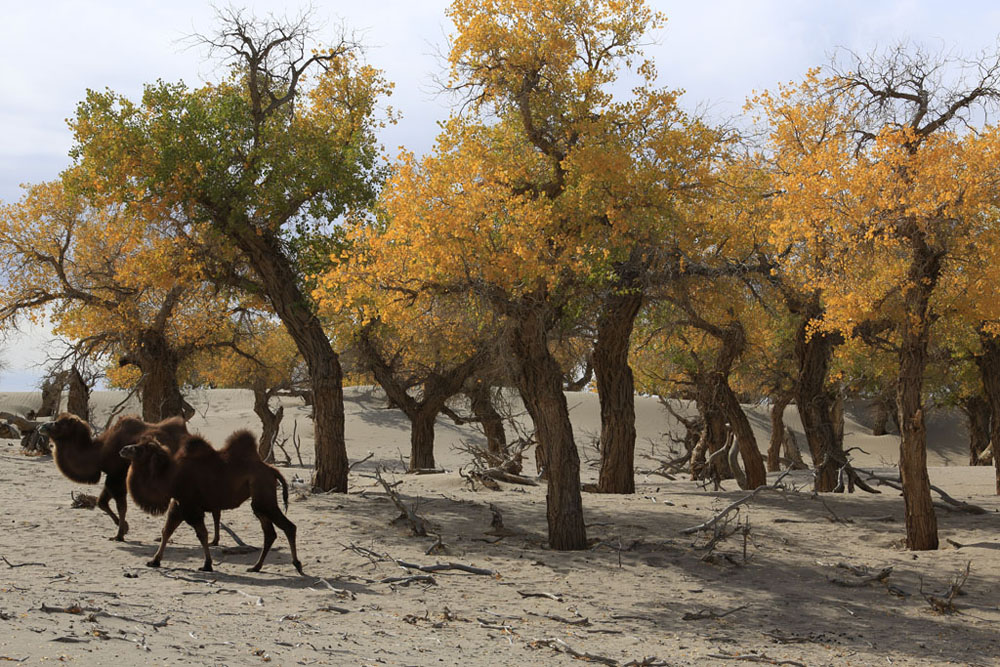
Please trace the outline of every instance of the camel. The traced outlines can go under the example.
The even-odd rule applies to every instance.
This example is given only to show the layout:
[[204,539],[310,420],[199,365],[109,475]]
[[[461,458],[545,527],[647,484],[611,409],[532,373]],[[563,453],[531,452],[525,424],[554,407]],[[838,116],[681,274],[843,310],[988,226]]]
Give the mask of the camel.
[[275,492],[278,482],[282,485],[286,512],[288,501],[288,485],[282,474],[275,468],[259,459],[256,438],[247,430],[240,430],[230,436],[221,450],[216,450],[200,436],[187,436],[176,453],[162,445],[154,435],[144,436],[138,443],[123,447],[119,455],[131,461],[126,484],[137,505],[154,514],[166,514],[160,545],[153,558],[145,565],[159,568],[167,543],[182,520],[192,526],[203,548],[205,559],[201,571],[213,570],[203,513],[237,508],[248,499],[264,533],[264,542],[258,561],[247,571],[258,572],[276,537],[275,524],[283,530],[289,542],[293,564],[299,575],[304,574],[296,550],[296,527],[279,508]]
[[[63,412],[55,420],[39,426],[39,431],[55,444],[54,455],[55,463],[64,476],[78,483],[97,484],[103,472],[106,476],[104,486],[96,505],[111,517],[118,529],[112,540],[123,541],[129,529],[126,519],[126,481],[129,462],[118,454],[122,448],[137,441],[145,434],[153,435],[173,452],[179,447],[182,439],[188,434],[184,421],[179,417],[170,418],[155,424],[147,423],[134,416],[121,416],[112,427],[94,438],[89,424],[73,414]],[[220,513],[213,513],[215,531],[213,545],[217,545],[219,538]],[[109,501],[113,498],[119,514],[111,509]]]

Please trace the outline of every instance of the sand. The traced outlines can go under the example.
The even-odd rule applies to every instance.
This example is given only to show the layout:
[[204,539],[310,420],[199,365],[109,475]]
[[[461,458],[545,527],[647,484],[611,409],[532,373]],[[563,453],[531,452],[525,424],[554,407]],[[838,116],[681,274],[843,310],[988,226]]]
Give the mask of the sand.
[[[932,419],[928,452],[932,483],[989,511],[982,515],[939,510],[940,551],[913,553],[903,550],[903,503],[898,493],[813,496],[806,472],[784,478],[800,491],[760,493],[731,523],[736,532],[706,549],[712,533],[682,534],[745,494],[729,480],[718,493],[686,480],[639,474],[637,494],[626,496],[583,495],[591,549],[563,554],[547,549],[544,488],[503,484],[502,491],[472,490],[458,472],[468,461],[459,443],[482,441],[473,427],[438,423],[436,453],[442,475],[406,475],[402,461],[409,449],[407,420],[370,389],[354,388],[346,393],[348,451],[353,461],[374,454],[352,470],[348,494],[313,494],[308,491],[312,433],[306,410],[295,398],[286,400],[284,437],[300,437],[303,464],[286,442],[293,463],[280,468],[294,487],[288,515],[297,525],[305,578],[296,575],[282,534],[260,573],[245,572],[256,556],[231,547],[236,543],[224,532],[213,573],[200,573],[201,551],[190,527],[179,527],[158,571],[144,566],[156,547],[161,521],[130,505],[127,542],[107,541],[115,527],[100,510],[71,509],[71,493],[97,493],[100,487],[75,484],[61,476],[50,458],[21,457],[16,441],[0,441],[0,661],[65,662],[86,665],[175,664],[238,665],[578,665],[584,653],[605,664],[734,665],[746,663],[820,665],[1000,664],[1000,500],[993,493],[993,469],[966,467],[964,430],[946,413]],[[190,426],[216,443],[239,427],[259,428],[249,392],[212,389],[189,397],[199,411]],[[655,399],[638,398],[639,468],[655,467],[645,456],[667,457],[663,434],[678,427]],[[897,459],[898,437],[868,435],[860,409],[846,423],[847,446],[859,446],[855,464],[889,469]],[[596,395],[568,394],[582,459],[592,459],[599,422]],[[387,467],[398,491],[440,537],[414,537],[372,474],[377,464]],[[248,506],[223,514],[223,521],[250,545],[260,545],[260,529]],[[968,565],[970,572],[950,614],[933,606]],[[0,410],[23,411],[38,404],[37,394],[0,394]],[[491,572],[485,575],[450,569],[426,574],[398,565],[399,560],[426,566],[452,563]],[[769,437],[766,405],[748,409],[762,448]],[[98,420],[123,395],[103,391],[93,397]],[[491,504],[502,514],[503,530],[491,529]],[[597,468],[584,462],[584,482],[596,480]],[[386,581],[423,574],[424,581]],[[792,408],[787,421],[802,434]]]

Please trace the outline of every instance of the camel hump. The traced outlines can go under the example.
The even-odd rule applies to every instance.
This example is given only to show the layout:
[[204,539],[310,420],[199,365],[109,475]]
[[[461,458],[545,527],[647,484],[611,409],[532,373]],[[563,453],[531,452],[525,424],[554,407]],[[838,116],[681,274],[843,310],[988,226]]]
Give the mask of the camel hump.
[[199,458],[210,457],[217,454],[212,445],[199,435],[190,435],[182,441],[179,454],[187,458]]
[[237,459],[248,460],[259,459],[257,448],[257,442],[255,437],[249,430],[239,430],[230,435],[227,439],[223,449],[224,454],[230,459]]

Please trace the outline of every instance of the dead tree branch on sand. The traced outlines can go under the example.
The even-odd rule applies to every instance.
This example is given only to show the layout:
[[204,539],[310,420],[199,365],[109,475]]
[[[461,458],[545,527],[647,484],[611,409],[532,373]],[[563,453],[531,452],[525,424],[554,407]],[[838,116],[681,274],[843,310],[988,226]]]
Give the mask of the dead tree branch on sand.
[[401,513],[401,518],[405,518],[409,524],[413,535],[420,537],[425,537],[429,535],[428,530],[428,522],[417,514],[412,508],[403,503],[398,493],[395,489],[401,482],[398,481],[390,485],[382,475],[382,467],[376,467],[374,478],[380,483],[393,503]]
[[923,582],[921,578],[920,594],[928,603],[935,612],[941,614],[949,614],[960,613],[953,601],[956,596],[962,594],[962,589],[967,580],[970,573],[971,565],[971,561],[968,561],[964,570],[958,574],[943,597],[939,597],[931,595],[925,594],[923,590]]
[[711,528],[730,513],[741,506],[750,502],[759,494],[765,491],[781,491],[786,490],[786,486],[782,485],[782,481],[791,471],[790,469],[785,471],[771,485],[763,485],[758,487],[750,493],[729,505],[708,520],[695,526],[682,530],[681,533],[687,535]]
[[[953,506],[958,511],[974,514],[988,514],[987,510],[981,507],[955,499],[938,487],[930,484],[930,489],[940,495],[942,499],[947,505],[938,505],[947,509],[951,509],[948,505]],[[897,490],[902,491],[903,489],[901,481],[899,477],[891,477],[879,475],[872,471],[858,469],[858,472],[863,473],[868,476],[868,480],[873,480]]]

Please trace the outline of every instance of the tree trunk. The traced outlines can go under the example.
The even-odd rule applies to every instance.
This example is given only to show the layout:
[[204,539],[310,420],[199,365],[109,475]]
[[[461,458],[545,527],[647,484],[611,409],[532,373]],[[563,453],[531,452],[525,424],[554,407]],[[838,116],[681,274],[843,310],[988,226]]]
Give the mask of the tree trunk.
[[344,433],[344,415],[342,373],[338,355],[333,349],[321,323],[313,311],[312,305],[299,286],[299,278],[277,240],[269,233],[257,233],[262,229],[246,219],[223,228],[248,257],[250,265],[261,281],[274,311],[281,320],[307,365],[314,404],[314,434],[315,470],[313,485],[323,491],[346,492],[349,468]]
[[994,336],[983,328],[979,331],[983,351],[975,359],[979,369],[985,397],[990,407],[990,440],[992,447],[996,481],[995,490],[997,495],[1000,495],[1000,406],[1000,337]]
[[562,386],[562,371],[547,346],[548,326],[540,305],[529,304],[515,322],[511,337],[511,348],[517,363],[518,384],[526,407],[533,421],[539,443],[544,449],[548,464],[547,515],[550,548],[558,550],[578,550],[587,548],[586,530],[584,521],[580,486],[579,455],[575,444],[565,396]]
[[745,476],[745,489],[754,489],[767,483],[765,465],[750,423],[740,404],[736,395],[726,381],[721,381],[719,389],[723,399],[723,405],[743,461]]
[[770,412],[771,431],[768,450],[767,465],[768,472],[776,472],[780,470],[780,459],[781,449],[785,439],[784,413],[786,408],[792,400],[792,395],[787,393],[780,393],[774,399]]
[[147,329],[140,333],[137,346],[119,360],[120,365],[136,365],[142,374],[141,383],[141,399],[143,420],[154,423],[173,416],[183,416],[185,411],[185,402],[181,393],[177,378],[179,363],[177,352],[172,348],[162,331]]
[[795,399],[815,469],[814,490],[820,492],[831,492],[837,486],[839,471],[847,461],[841,440],[837,438],[833,412],[833,401],[827,386],[828,371],[833,349],[839,341],[839,336],[825,332],[809,330],[809,323],[821,314],[817,301],[814,307],[806,311],[796,334],[795,352],[799,365]]
[[700,438],[692,453],[690,469],[693,480],[712,478],[718,480],[730,478],[731,473],[726,463],[721,456],[714,459],[711,470],[706,469],[708,459],[726,445],[728,432],[723,407],[719,402],[717,388],[711,381],[709,373],[699,373],[695,378],[696,405],[703,427]]
[[410,416],[411,424],[411,451],[409,463],[409,470],[434,469],[436,465],[434,455],[434,427],[439,410],[433,407],[421,406],[421,409]]
[[274,393],[262,386],[258,385],[253,387],[254,399],[254,411],[262,422],[262,433],[258,445],[258,452],[262,460],[266,462],[273,462],[274,454],[273,450],[283,415],[283,406],[279,405],[276,411],[271,411],[269,401]]
[[929,337],[929,301],[940,271],[940,256],[932,252],[918,233],[912,238],[912,252],[908,274],[908,284],[904,292],[904,305],[899,362],[897,401],[901,429],[900,470],[904,499],[907,547],[912,550],[933,550],[938,548],[937,521],[931,498],[926,459],[926,434],[922,392],[923,379],[928,357]]
[[966,417],[970,441],[970,466],[982,465],[979,458],[989,445],[990,433],[990,408],[989,404],[982,395],[976,394],[962,399],[960,403],[960,407]]
[[497,411],[493,403],[492,388],[486,383],[479,382],[468,393],[471,409],[481,426],[487,441],[488,452],[494,455],[503,456],[507,451],[507,441],[502,417]]
[[888,434],[888,421],[892,417],[894,425],[899,417],[893,417],[893,413],[897,412],[894,398],[890,396],[879,396],[872,403],[873,413],[872,435],[876,436],[880,436]]
[[63,372],[53,374],[45,379],[41,388],[42,398],[42,402],[41,406],[37,412],[35,417],[53,417],[58,413],[61,400],[61,395],[65,382],[65,376]]
[[89,403],[90,389],[87,385],[76,366],[73,366],[69,372],[68,386],[69,385],[67,404],[67,411],[79,417],[85,421],[89,421]]
[[633,290],[623,293],[615,293],[607,298],[598,321],[598,331],[593,353],[593,366],[596,374],[601,414],[601,436],[600,443],[601,463],[597,491],[603,493],[631,494],[635,492],[634,471],[635,441],[634,378],[628,360],[633,325],[642,303],[642,294]]

